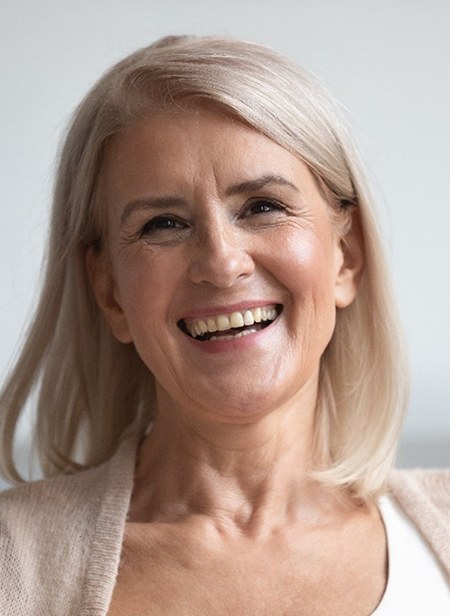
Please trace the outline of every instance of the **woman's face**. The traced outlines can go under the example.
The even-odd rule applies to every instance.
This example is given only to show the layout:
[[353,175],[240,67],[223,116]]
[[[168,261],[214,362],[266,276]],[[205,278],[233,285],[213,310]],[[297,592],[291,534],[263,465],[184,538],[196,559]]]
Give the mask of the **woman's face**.
[[160,114],[139,122],[116,138],[108,153],[104,180],[106,203],[109,210],[108,246],[110,262],[106,269],[92,256],[91,270],[96,296],[117,339],[132,343],[156,379],[159,397],[186,411],[229,422],[246,421],[316,392],[320,358],[333,333],[336,308],[348,305],[355,295],[354,274],[346,259],[328,207],[306,165],[270,139],[229,118],[205,111]]

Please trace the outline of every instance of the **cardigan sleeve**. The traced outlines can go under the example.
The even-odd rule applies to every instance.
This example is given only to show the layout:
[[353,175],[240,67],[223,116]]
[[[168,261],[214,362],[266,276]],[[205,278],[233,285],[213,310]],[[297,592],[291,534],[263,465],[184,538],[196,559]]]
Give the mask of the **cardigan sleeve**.
[[133,478],[139,434],[133,433],[122,442],[114,456],[100,466],[68,476],[61,476],[28,484],[0,493],[0,616],[102,616],[106,614],[117,575],[126,520],[133,484]]

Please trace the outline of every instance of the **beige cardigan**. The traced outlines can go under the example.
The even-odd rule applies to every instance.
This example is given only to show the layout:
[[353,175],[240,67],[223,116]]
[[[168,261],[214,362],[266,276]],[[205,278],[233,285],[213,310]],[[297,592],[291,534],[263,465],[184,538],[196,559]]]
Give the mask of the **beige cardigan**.
[[[137,442],[136,437],[125,440],[111,460],[96,468],[73,475],[27,484],[0,494],[0,616],[103,616],[107,613],[118,569],[124,530],[133,482]],[[450,578],[450,471],[394,471],[389,479],[392,493],[428,541]]]

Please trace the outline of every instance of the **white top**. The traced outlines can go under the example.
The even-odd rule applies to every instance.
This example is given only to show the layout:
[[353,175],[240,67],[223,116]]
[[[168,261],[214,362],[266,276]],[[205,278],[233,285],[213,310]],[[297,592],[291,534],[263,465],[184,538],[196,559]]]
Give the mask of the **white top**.
[[388,550],[388,581],[382,600],[371,616],[450,616],[450,588],[444,572],[428,544],[414,525],[401,509],[394,499],[386,496],[380,499],[379,508],[386,531]]

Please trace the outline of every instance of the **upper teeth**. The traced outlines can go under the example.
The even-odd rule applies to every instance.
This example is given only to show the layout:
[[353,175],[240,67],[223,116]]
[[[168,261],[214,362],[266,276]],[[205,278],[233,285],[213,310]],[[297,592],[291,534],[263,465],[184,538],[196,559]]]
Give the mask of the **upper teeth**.
[[185,322],[187,328],[191,335],[195,337],[202,335],[208,332],[225,331],[234,328],[239,328],[245,326],[250,326],[255,323],[259,323],[263,321],[273,321],[277,316],[277,310],[272,304],[268,306],[258,307],[215,316],[211,316],[197,319],[190,319]]

